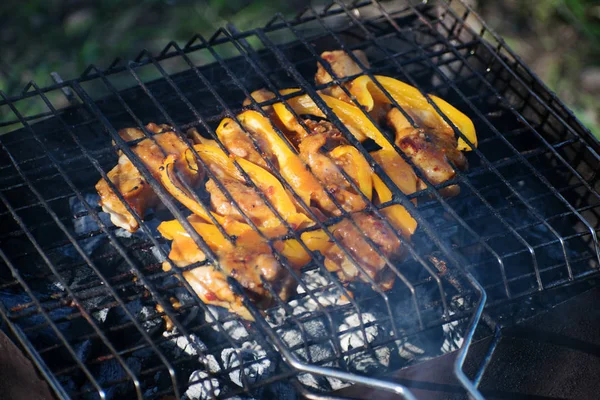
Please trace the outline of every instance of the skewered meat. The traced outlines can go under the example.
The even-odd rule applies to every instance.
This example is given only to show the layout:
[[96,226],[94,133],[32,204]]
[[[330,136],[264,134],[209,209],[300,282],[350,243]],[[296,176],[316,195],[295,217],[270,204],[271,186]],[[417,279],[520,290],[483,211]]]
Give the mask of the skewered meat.
[[[153,137],[144,139],[145,135],[140,129],[130,128],[119,131],[119,135],[126,141],[141,140],[131,148],[156,179],[165,154],[179,154],[187,148],[186,143],[168,126],[151,123],[146,126],[147,131],[154,133]],[[148,209],[159,206],[161,202],[146,180],[125,154],[119,153],[118,164],[107,174],[109,179],[121,193],[125,200],[139,216],[143,217]],[[139,226],[132,214],[128,212],[125,206],[111,189],[105,180],[101,179],[95,186],[100,196],[100,204],[104,212],[109,213],[111,220],[114,224],[131,232],[135,232]],[[192,170],[186,167],[183,158],[176,167],[188,184],[194,186],[204,178],[203,170]]]

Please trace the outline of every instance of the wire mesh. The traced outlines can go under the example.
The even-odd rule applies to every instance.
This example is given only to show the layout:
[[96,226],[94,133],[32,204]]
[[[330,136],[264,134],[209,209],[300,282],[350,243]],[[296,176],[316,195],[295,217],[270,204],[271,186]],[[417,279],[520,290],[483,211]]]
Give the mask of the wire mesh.
[[[329,392],[354,381],[410,395],[399,385],[369,377],[381,375],[423,358],[461,348],[456,374],[473,396],[479,395],[460,369],[484,304],[494,305],[589,276],[598,272],[599,166],[598,143],[466,5],[461,3],[361,2],[350,5],[338,1],[319,11],[309,8],[290,21],[279,15],[263,28],[245,32],[224,28],[209,39],[194,37],[183,47],[171,42],[158,56],[144,51],[131,63],[116,61],[104,70],[91,65],[80,78],[41,88],[32,82],[20,95],[0,99],[1,129],[10,132],[0,137],[0,258],[0,313],[60,398],[183,397],[292,396],[298,383],[315,392]],[[390,292],[357,284],[349,289],[327,270],[319,253],[298,273],[282,260],[299,289],[292,301],[285,301],[265,282],[276,303],[262,314],[241,291],[256,322],[252,323],[202,302],[181,273],[218,262],[211,249],[185,219],[187,213],[161,186],[117,132],[122,127],[139,127],[151,141],[154,136],[143,127],[149,122],[170,124],[182,139],[192,126],[218,142],[215,127],[224,116],[235,118],[251,91],[264,87],[273,91],[294,86],[314,98],[317,105],[369,162],[394,195],[391,204],[402,204],[420,224],[411,243],[398,236],[410,255],[404,262],[388,262],[399,280]],[[448,101],[474,120],[480,146],[468,155],[470,168],[439,186],[425,181],[427,188],[406,197],[315,92],[355,77],[344,77],[322,87],[311,84],[317,62],[332,72],[318,54],[331,49],[365,50],[372,65],[362,74],[392,76]],[[166,209],[143,218],[128,208],[142,228],[133,235],[113,226],[97,205],[94,183],[116,164],[115,147],[128,156],[159,196]],[[204,262],[164,272],[160,263],[168,258],[168,245],[155,229],[161,219],[178,219],[208,258]],[[439,191],[454,184],[462,188],[459,196],[446,199]],[[323,229],[349,216],[332,196],[342,217],[317,223]],[[290,98],[278,94],[274,100],[249,106],[255,109]],[[223,185],[218,186],[241,215],[245,215]],[[369,211],[381,217],[381,207],[367,202]],[[294,198],[310,215],[312,211],[295,192]],[[61,96],[70,100],[70,107],[56,107]],[[287,225],[289,237],[300,239],[300,233]],[[367,278],[360,263],[345,251]],[[272,212],[286,223],[263,195]],[[175,329],[164,330],[167,318]]]

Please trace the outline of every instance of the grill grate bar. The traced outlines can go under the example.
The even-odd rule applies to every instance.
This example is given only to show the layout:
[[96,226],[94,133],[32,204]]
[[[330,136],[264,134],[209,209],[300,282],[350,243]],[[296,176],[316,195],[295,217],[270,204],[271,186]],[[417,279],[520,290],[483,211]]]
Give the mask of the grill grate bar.
[[[154,346],[150,338],[128,309],[102,273],[94,264],[75,238],[71,234],[38,191],[22,172],[17,162],[10,154],[4,145],[0,142],[5,152],[9,155],[14,166],[20,173],[23,179],[42,204],[44,208],[63,232],[80,255],[106,285],[107,290],[117,300],[143,337],[148,341],[167,368],[173,371],[164,355]],[[10,209],[12,214],[49,268],[63,286],[75,305],[102,340],[104,344],[116,358],[133,382],[138,398],[142,398],[142,394],[139,381],[133,372],[121,357],[116,354],[116,350],[111,342],[101,330],[95,320],[84,308],[79,300],[48,258],[35,239],[3,196],[0,196],[6,207]],[[22,124],[28,129],[41,147],[45,149],[49,159],[80,200],[85,203],[84,199],[80,192],[73,184],[61,167],[57,165],[55,159],[47,149],[45,145],[37,136],[25,120]],[[48,99],[39,91],[39,87],[35,83],[31,83],[40,94],[51,111],[55,111]],[[101,397],[105,396],[103,391],[92,377],[93,383]],[[9,105],[18,118],[22,116],[9,101]],[[70,345],[69,352],[80,363]],[[89,370],[85,369],[85,373],[90,378]],[[0,92],[1,96],[6,100],[5,95]],[[173,387],[177,386],[173,379]],[[37,298],[35,303],[39,306]],[[174,372],[171,377],[175,379]]]
[[[536,273],[536,278],[539,289],[543,289],[543,284],[539,270],[538,261],[531,245],[517,232],[512,227],[478,192],[468,179],[458,170],[457,175],[480,199],[504,226],[508,228],[511,232],[522,244],[528,248],[531,254],[533,266]],[[508,182],[489,162],[485,156],[476,148],[472,149],[484,163],[527,208],[543,224],[560,240],[560,236],[553,227],[548,224],[544,219]],[[484,121],[486,121],[495,134],[502,138],[502,136],[481,114],[481,113],[445,75],[436,65],[427,60],[427,63],[435,70],[439,77],[448,83],[460,96],[475,114]],[[421,90],[422,94],[426,96],[427,100],[453,129],[459,136],[463,135],[447,116],[446,117],[427,94],[422,91],[413,79],[402,70],[412,84]],[[458,57],[468,66],[467,62],[462,55],[454,50],[446,38],[440,38],[445,41],[452,51]],[[504,280],[506,279],[505,268],[501,258],[498,256],[498,260]],[[436,36],[440,36],[434,28],[425,20],[424,21]],[[563,241],[560,243],[563,244],[563,253],[568,266],[569,264]],[[388,17],[389,23],[399,30],[395,22]],[[415,7],[414,12],[423,19],[424,16]],[[506,285],[507,293],[510,297],[510,292],[508,292],[508,285]],[[515,153],[519,156],[519,152],[514,149]],[[381,11],[387,16],[385,10]],[[570,267],[568,272],[572,274]]]
[[[480,81],[487,86],[500,98],[501,98],[508,109],[511,110],[517,119],[523,123],[533,131],[538,139],[547,147],[596,198],[600,200],[600,193],[597,193],[589,184],[552,146],[522,115],[518,113],[512,105],[491,85],[480,75]],[[482,116],[478,115],[482,120],[486,121],[487,125],[499,135],[521,160],[538,178],[547,187],[569,208],[574,211],[580,220],[590,231],[596,244],[596,253],[600,262],[600,246],[598,242],[595,230],[590,225],[586,219],[574,210],[573,206],[552,186],[552,184],[533,167],[529,161],[523,158],[515,147],[499,133],[491,123]],[[494,56],[509,72],[513,77],[527,89],[529,94],[542,104],[546,105],[512,70],[498,55],[498,51],[492,52],[487,43],[479,38],[481,44],[487,48]],[[577,137],[582,138],[576,132],[565,123],[553,110],[546,106],[547,110],[560,121]],[[600,157],[588,144],[585,144],[586,148],[595,156]],[[454,50],[452,51],[465,62],[465,65],[470,68],[464,57]],[[464,94],[453,84],[453,88],[464,98]],[[566,261],[568,266],[568,258],[563,244],[563,249]],[[549,229],[560,238],[553,228],[548,226]],[[451,8],[447,9],[456,17],[456,15]],[[501,41],[498,47],[504,47]],[[572,272],[569,268],[570,277],[572,277]],[[446,39],[440,34],[440,39]],[[531,210],[539,215],[535,209]]]

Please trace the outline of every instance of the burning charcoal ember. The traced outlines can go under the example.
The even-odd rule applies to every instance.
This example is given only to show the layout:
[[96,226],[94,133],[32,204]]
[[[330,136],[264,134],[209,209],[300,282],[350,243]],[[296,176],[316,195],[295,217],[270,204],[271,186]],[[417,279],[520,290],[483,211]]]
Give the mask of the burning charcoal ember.
[[[88,214],[88,210],[78,197],[74,196],[69,199],[69,204],[71,211],[76,218],[73,221],[73,227],[74,233],[78,236],[82,236],[100,232],[101,229],[94,218]],[[78,242],[86,254],[92,254],[98,246],[105,238],[104,233]],[[90,208],[94,208],[99,200],[99,196],[95,194],[88,194],[90,193],[84,195],[84,200]],[[98,213],[99,218],[106,226],[110,226],[111,224],[109,215],[105,213]]]
[[368,313],[364,313],[359,316],[358,314],[352,314],[347,317],[345,317],[343,323],[339,325],[338,329],[341,334],[339,337],[341,345],[343,351],[347,351],[356,348],[364,347],[373,342],[377,337],[379,333],[379,328],[375,325],[366,326],[364,332],[360,329],[361,321],[362,319],[362,324],[365,325],[376,321],[376,317],[372,314]]
[[[290,328],[286,327],[280,330],[281,338],[289,348],[298,348],[295,352],[301,360],[307,360],[313,363],[319,363],[335,355],[332,345],[328,339],[331,334],[327,323],[321,317],[303,322],[301,329],[294,326],[296,324],[291,324]],[[308,354],[303,344],[309,341],[315,344],[308,345]]]
[[[196,400],[210,399],[215,396],[219,396],[222,392],[220,381],[216,378],[212,378],[210,374],[202,370],[193,371],[188,380],[189,386],[185,394],[186,398],[192,400]],[[211,373],[219,372],[221,369],[215,357],[209,354],[205,359],[205,363],[208,369]]]
[[233,383],[244,388],[244,380],[252,385],[262,379],[267,379],[274,370],[275,366],[269,358],[267,353],[259,344],[254,341],[244,342],[239,351],[232,348],[224,349],[221,353],[221,357],[225,369],[231,369],[229,377]]
[[[129,377],[122,365],[115,359],[113,358],[100,363],[95,374],[96,380],[100,386],[104,388],[105,392],[105,397],[107,400],[120,399],[131,391],[130,382],[113,385],[118,381],[128,379]],[[134,375],[138,375],[141,370],[142,360],[137,357],[127,357],[125,362]],[[90,392],[83,398],[90,399],[98,399],[98,394],[90,383],[83,385],[83,390]]]

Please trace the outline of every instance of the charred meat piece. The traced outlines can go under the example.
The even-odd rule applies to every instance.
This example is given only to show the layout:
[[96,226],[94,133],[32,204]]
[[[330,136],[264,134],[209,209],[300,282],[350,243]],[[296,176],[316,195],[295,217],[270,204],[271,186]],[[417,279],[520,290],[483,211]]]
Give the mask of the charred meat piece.
[[[385,261],[377,252],[375,248],[366,241],[364,237],[369,237],[387,259],[397,259],[403,256],[402,244],[394,232],[385,224],[383,220],[374,215],[367,213],[356,213],[351,216],[358,227],[354,226],[350,220],[345,219],[333,226],[332,231],[335,238],[339,240],[341,244],[354,258],[359,265],[363,268],[370,278],[377,282],[379,287],[386,290],[392,287],[395,276],[393,271],[389,270]],[[358,280],[367,281],[366,277],[344,253],[338,246],[332,246],[326,253],[325,265],[330,271],[335,272],[342,281],[347,282]]]
[[[460,170],[465,170],[468,165],[467,160],[463,153],[457,149],[457,139],[452,135],[431,129],[415,129],[411,127],[404,127],[400,128],[400,124],[396,123],[395,118],[404,119],[399,110],[393,109],[388,113],[388,122],[396,131],[396,144],[404,154],[408,156],[424,175],[431,184],[437,185],[454,178],[456,174],[453,165]],[[455,196],[461,191],[458,185],[452,185],[441,190],[440,193],[446,196]],[[424,182],[419,181],[417,189],[422,190],[426,187]]]
[[[220,182],[239,206],[243,213],[247,216],[259,227],[278,219],[259,195],[256,189],[236,180],[228,179],[222,179]],[[206,183],[206,190],[211,196],[211,204],[215,212],[223,216],[229,216],[238,221],[245,222],[244,218],[218,187],[212,179]]]
[[[261,276],[270,284],[277,295],[285,302],[294,292],[293,280],[285,269],[275,257],[267,242],[261,238],[258,233],[250,231],[238,237],[235,244],[218,247],[215,251],[218,260],[219,268],[211,265],[205,265],[183,272],[183,276],[204,303],[226,308],[248,320],[253,319],[247,309],[242,302],[242,297],[234,292],[227,281],[227,276],[231,276],[237,280],[255,304],[260,307],[267,307],[273,303],[271,292],[264,287]],[[182,236],[176,236],[172,243],[172,248],[169,258],[179,267],[184,267],[205,260],[205,255],[190,237]],[[162,268],[166,271],[170,270],[169,262],[164,262]],[[196,221],[191,216],[191,222]]]
[[[154,177],[158,179],[159,169],[165,156],[169,154],[178,155],[187,148],[186,143],[168,126],[151,123],[146,126],[147,131],[154,133],[153,138],[146,138],[143,131],[133,128],[129,128],[119,131],[119,135],[126,141],[141,140],[131,148]],[[139,216],[143,217],[148,209],[159,206],[161,202],[146,180],[125,154],[119,152],[118,164],[107,174],[109,179],[123,196],[125,200]],[[111,189],[105,180],[101,179],[96,185],[96,189],[100,197],[100,204],[104,212],[109,213],[112,221],[115,225],[134,233],[139,227],[138,223]],[[193,187],[203,180],[204,174],[202,170],[190,170],[185,164],[185,160],[181,159],[176,167],[188,184]]]
[[[327,150],[334,148],[345,141],[340,132],[330,123],[325,121],[317,122],[306,120],[307,125],[310,129],[298,144],[300,157],[301,157],[328,192],[332,194],[343,208],[345,210],[349,212],[362,210],[366,207],[366,203],[359,194],[355,192],[349,181],[342,175],[341,171],[343,168],[342,162],[332,158],[327,154]],[[324,193],[323,196],[328,198],[324,199],[316,199],[320,206],[327,212],[333,215],[340,215],[341,211],[330,201],[328,196]]]

